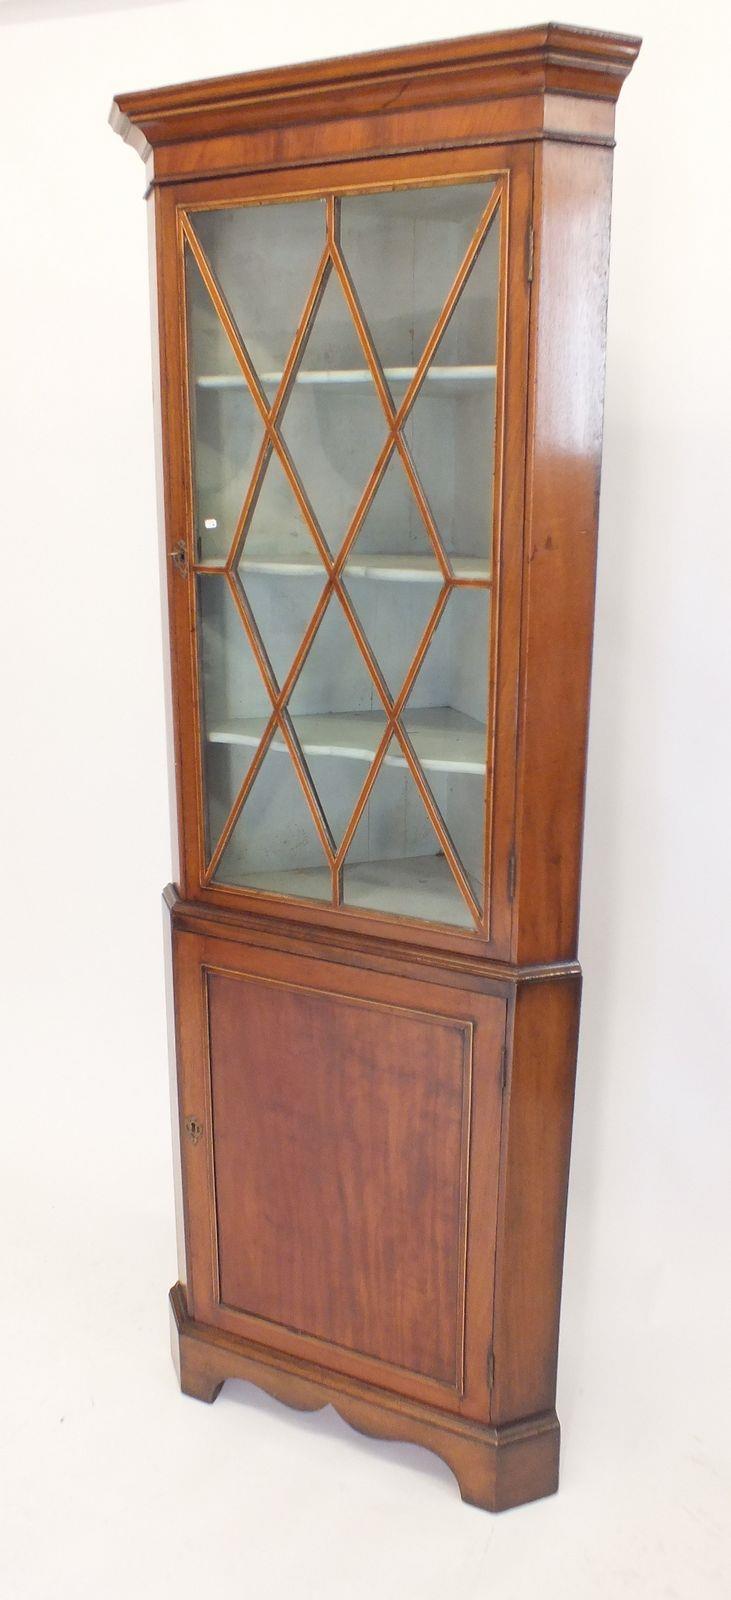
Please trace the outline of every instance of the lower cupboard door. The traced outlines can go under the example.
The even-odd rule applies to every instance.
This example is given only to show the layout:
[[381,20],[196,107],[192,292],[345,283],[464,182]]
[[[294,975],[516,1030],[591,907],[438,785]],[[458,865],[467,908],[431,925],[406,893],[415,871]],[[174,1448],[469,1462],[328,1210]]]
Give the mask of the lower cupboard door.
[[491,1336],[506,1000],[453,988],[181,934],[175,945],[175,986],[189,1313],[198,1320],[332,1370],[475,1416],[489,1416],[488,1363]]

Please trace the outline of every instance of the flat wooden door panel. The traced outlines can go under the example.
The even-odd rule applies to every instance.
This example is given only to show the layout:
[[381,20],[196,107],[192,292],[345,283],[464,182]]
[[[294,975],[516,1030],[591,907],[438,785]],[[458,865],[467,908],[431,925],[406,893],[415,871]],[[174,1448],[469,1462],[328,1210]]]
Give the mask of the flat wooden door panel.
[[469,1128],[471,1053],[471,1026],[365,1002],[213,972],[208,974],[213,1134],[221,1301],[230,1306],[455,1385],[461,1384],[467,1152]]
[[387,1385],[484,1417],[488,1409],[487,1359],[492,1333],[492,1290],[501,1116],[501,1060],[506,1022],[506,1001],[312,960],[298,961],[296,977],[286,955],[181,934],[176,941],[176,979],[183,1015],[180,1043],[181,1111],[205,1130],[200,1140],[184,1139],[190,1209],[189,1299],[200,1319]]

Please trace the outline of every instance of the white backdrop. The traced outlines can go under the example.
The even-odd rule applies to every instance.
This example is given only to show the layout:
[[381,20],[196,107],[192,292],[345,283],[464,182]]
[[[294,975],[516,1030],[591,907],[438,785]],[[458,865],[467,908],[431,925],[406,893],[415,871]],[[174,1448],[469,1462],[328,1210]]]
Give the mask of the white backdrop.
[[163,724],[143,166],[105,125],[112,92],[176,80],[539,20],[523,0],[488,6],[467,0],[247,7],[192,0],[165,5],[6,0],[0,6],[1,211],[0,478],[2,489],[2,986],[3,1391],[0,1589],[5,1600],[186,1600],[193,1595],[397,1600],[662,1597],[714,1600],[729,1593],[729,662],[729,411],[727,79],[731,29],[727,0],[575,0],[564,20],[644,33],[645,46],[619,103],[611,279],[604,477],[581,944],[586,975],[569,1213],[559,1393],[564,1439],[560,1497],[496,1520],[462,1505],[447,1469],[421,1451],[361,1440],[328,1411],[306,1419],[233,1384],[211,1410],[177,1396],[167,1353],[165,1292],[174,1274],[159,894],[170,873]]

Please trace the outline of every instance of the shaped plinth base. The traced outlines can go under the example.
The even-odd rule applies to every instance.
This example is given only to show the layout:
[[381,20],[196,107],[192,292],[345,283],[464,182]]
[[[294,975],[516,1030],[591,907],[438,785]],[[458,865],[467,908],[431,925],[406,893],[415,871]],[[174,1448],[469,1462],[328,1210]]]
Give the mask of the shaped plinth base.
[[325,1369],[189,1319],[184,1290],[179,1283],[170,1292],[172,1353],[183,1393],[212,1404],[227,1377],[249,1381],[290,1406],[311,1412],[329,1404],[354,1428],[373,1437],[420,1444],[443,1458],[454,1474],[465,1502],[496,1512],[551,1494],[557,1490],[560,1431],[555,1412],[496,1427],[481,1424]]

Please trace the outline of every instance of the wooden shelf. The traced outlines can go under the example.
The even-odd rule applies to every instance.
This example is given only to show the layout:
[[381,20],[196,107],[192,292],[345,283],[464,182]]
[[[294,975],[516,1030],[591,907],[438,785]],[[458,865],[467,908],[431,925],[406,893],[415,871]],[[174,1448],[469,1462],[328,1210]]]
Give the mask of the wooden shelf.
[[[446,859],[440,854],[408,857],[346,864],[343,880],[343,903],[354,907],[472,928],[472,919]],[[236,884],[261,891],[292,897],[329,901],[331,890],[330,869],[324,867],[292,869],[236,876]],[[481,899],[482,886],[475,884],[474,888]]]
[[[434,365],[428,368],[422,386],[438,386],[442,392],[449,394],[461,393],[465,386],[475,388],[496,378],[496,365]],[[373,384],[370,368],[299,369],[294,382],[301,386],[355,386]],[[234,390],[249,389],[243,373],[211,373],[199,375],[196,379],[197,388],[205,390]],[[384,375],[389,385],[406,387],[412,380],[416,371],[416,367],[385,367]],[[259,381],[264,388],[278,388],[283,372],[272,372],[259,373]]]
[[[430,921],[445,922],[472,928],[472,917],[445,858],[440,854],[392,859],[346,865],[343,877],[343,901],[347,905]],[[482,899],[481,885],[472,885]]]
[[[485,725],[449,706],[406,711],[403,722],[422,767],[427,770],[484,775],[486,768],[486,730]],[[304,754],[370,762],[382,737],[385,719],[383,712],[340,712],[293,716],[292,720]],[[210,743],[257,747],[266,724],[266,717],[247,717],[214,724],[207,732]],[[385,758],[385,765],[406,769],[407,762],[397,741]],[[288,749],[281,734],[275,734],[269,748],[280,752]]]
[[[348,558],[343,574],[344,578],[366,578],[379,582],[418,582],[439,585],[444,581],[435,556],[422,556],[406,553],[353,555]],[[245,550],[239,567],[243,575],[250,574],[277,576],[324,577],[323,564],[316,554],[294,557],[278,553],[248,557]],[[458,581],[487,584],[491,583],[491,567],[489,562],[478,557],[450,555],[454,576]],[[226,557],[211,557],[197,564],[206,569],[224,570]]]

